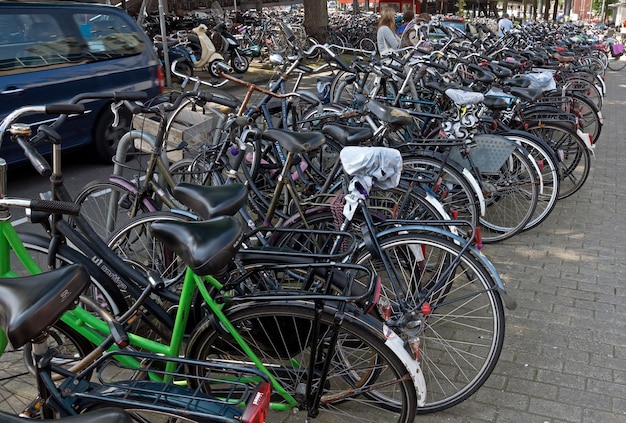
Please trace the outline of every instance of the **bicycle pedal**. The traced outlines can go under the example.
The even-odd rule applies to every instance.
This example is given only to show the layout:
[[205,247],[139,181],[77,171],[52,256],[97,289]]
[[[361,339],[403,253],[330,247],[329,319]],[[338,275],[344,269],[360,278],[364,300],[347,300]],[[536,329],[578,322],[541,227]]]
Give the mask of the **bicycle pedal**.
[[22,418],[34,419],[38,419],[40,416],[42,404],[41,400],[38,395],[18,416]]

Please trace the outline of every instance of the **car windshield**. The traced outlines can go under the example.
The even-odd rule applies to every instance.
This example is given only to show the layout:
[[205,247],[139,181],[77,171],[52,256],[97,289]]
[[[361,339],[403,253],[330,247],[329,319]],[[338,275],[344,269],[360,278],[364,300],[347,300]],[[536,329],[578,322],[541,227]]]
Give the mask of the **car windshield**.
[[465,28],[465,22],[461,21],[443,21],[442,24],[443,25],[447,27],[453,27],[463,33],[465,33],[466,29]]

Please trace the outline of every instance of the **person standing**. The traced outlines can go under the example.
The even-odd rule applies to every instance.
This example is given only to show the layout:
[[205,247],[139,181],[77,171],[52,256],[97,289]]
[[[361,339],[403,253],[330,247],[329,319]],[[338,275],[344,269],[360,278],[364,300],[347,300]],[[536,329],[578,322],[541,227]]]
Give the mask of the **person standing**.
[[509,15],[508,13],[504,13],[502,17],[498,22],[498,32],[497,34],[499,38],[502,38],[506,32],[507,32],[513,28],[513,22],[509,19]]
[[400,44],[400,39],[395,33],[395,18],[396,12],[390,8],[385,8],[381,11],[381,15],[377,32],[377,44],[379,55],[382,56],[398,48]]

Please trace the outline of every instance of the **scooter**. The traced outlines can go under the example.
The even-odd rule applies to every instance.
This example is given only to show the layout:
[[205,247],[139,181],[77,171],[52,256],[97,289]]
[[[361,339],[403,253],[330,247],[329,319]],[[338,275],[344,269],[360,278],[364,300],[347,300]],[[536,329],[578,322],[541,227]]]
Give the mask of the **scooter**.
[[[216,66],[218,62],[225,62],[224,56],[217,51],[207,32],[209,31],[208,27],[204,24],[200,24],[200,25],[192,29],[193,34],[188,34],[187,37],[189,42],[188,46],[192,49],[195,58],[194,63],[194,70],[201,70],[206,69],[214,77],[218,77],[218,69]],[[197,58],[197,53],[200,53],[200,58]]]
[[249,61],[242,53],[239,42],[234,35],[230,32],[225,23],[221,22],[213,28],[225,40],[225,49],[224,53],[226,63],[230,62],[231,65],[236,72],[242,74],[248,70],[249,66]]
[[[194,59],[188,47],[178,39],[174,38],[168,38],[167,45],[168,56],[171,63],[176,62],[176,67],[175,69],[177,73],[190,77],[194,75]],[[164,59],[162,38],[160,35],[156,35],[153,39],[153,45],[162,63]]]

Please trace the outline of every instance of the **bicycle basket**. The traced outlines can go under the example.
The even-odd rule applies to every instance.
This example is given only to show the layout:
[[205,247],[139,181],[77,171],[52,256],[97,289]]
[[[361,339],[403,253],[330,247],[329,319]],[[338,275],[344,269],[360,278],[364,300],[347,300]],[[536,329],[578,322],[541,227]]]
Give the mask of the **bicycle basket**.
[[[497,174],[511,154],[516,148],[516,144],[502,136],[490,134],[479,134],[474,137],[471,149],[471,159],[473,164],[478,168],[481,173]],[[471,169],[470,163],[467,157],[461,153],[459,148],[454,148],[450,154],[450,158],[467,168]]]
[[620,43],[617,43],[612,45],[612,52],[613,56],[621,56],[624,52],[624,44]]

